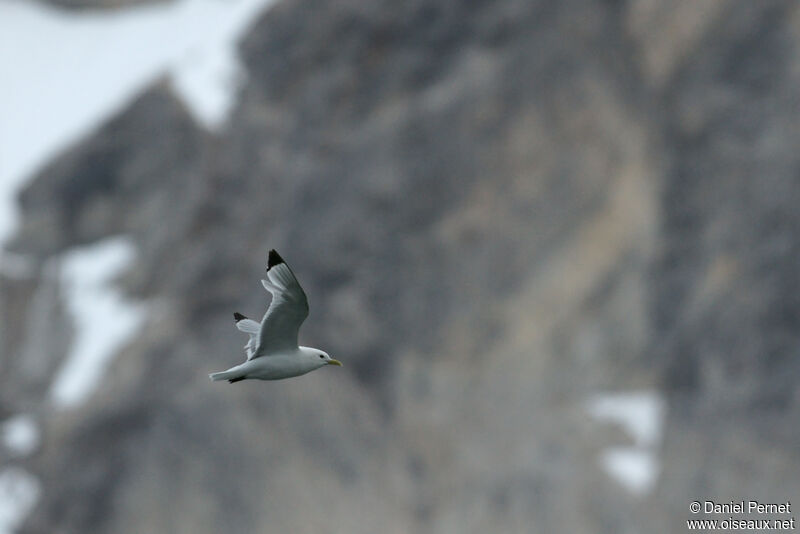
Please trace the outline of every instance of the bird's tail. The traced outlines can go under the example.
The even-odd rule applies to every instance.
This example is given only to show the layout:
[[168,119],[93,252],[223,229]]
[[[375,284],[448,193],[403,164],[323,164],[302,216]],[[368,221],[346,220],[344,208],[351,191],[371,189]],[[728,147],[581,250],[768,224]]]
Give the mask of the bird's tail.
[[245,378],[240,370],[230,370],[226,371],[209,374],[209,378],[213,381],[218,381],[227,380],[232,383],[242,380]]

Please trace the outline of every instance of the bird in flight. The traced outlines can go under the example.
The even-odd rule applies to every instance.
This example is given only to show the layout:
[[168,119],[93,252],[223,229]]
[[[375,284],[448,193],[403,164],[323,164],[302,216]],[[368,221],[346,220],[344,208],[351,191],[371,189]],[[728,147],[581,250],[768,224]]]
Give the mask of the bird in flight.
[[209,375],[212,381],[228,380],[230,384],[246,379],[277,380],[302,375],[326,365],[343,365],[337,360],[332,358],[324,351],[313,348],[298,346],[298,333],[301,325],[308,315],[309,309],[306,295],[292,271],[278,253],[274,249],[269,251],[267,271],[267,280],[261,280],[263,287],[272,294],[272,301],[260,323],[234,312],[236,328],[250,336],[245,348],[248,361],[222,372],[213,373]]

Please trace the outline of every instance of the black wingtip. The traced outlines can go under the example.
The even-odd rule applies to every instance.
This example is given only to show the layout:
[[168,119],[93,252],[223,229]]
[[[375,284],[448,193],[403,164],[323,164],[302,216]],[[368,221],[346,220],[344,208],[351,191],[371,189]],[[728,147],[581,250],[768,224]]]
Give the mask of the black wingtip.
[[237,323],[242,320],[247,318],[247,317],[237,312],[234,312],[234,318]]
[[284,261],[280,255],[279,255],[275,249],[270,249],[268,259],[268,263],[267,272],[273,267],[282,263],[284,263]]

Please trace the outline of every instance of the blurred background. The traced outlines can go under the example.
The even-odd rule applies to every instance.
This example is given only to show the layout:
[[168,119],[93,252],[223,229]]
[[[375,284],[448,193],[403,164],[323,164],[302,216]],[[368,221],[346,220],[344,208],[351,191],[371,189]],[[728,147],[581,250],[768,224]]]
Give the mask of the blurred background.
[[[220,532],[365,533],[685,533],[690,500],[797,502],[800,481],[800,5],[790,0],[502,0],[328,0],[0,0],[0,533],[216,533]],[[322,348],[346,364],[283,382],[210,383],[207,374],[242,362],[245,337],[234,329],[232,311],[260,318],[269,299],[259,284],[269,247],[280,250],[306,289],[312,309],[300,342]]]

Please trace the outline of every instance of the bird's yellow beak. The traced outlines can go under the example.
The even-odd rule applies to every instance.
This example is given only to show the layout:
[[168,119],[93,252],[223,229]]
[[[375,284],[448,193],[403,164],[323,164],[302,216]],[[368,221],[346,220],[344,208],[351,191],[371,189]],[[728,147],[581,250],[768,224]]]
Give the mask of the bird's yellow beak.
[[335,359],[330,359],[327,363],[330,365],[343,366],[343,364],[339,361]]

